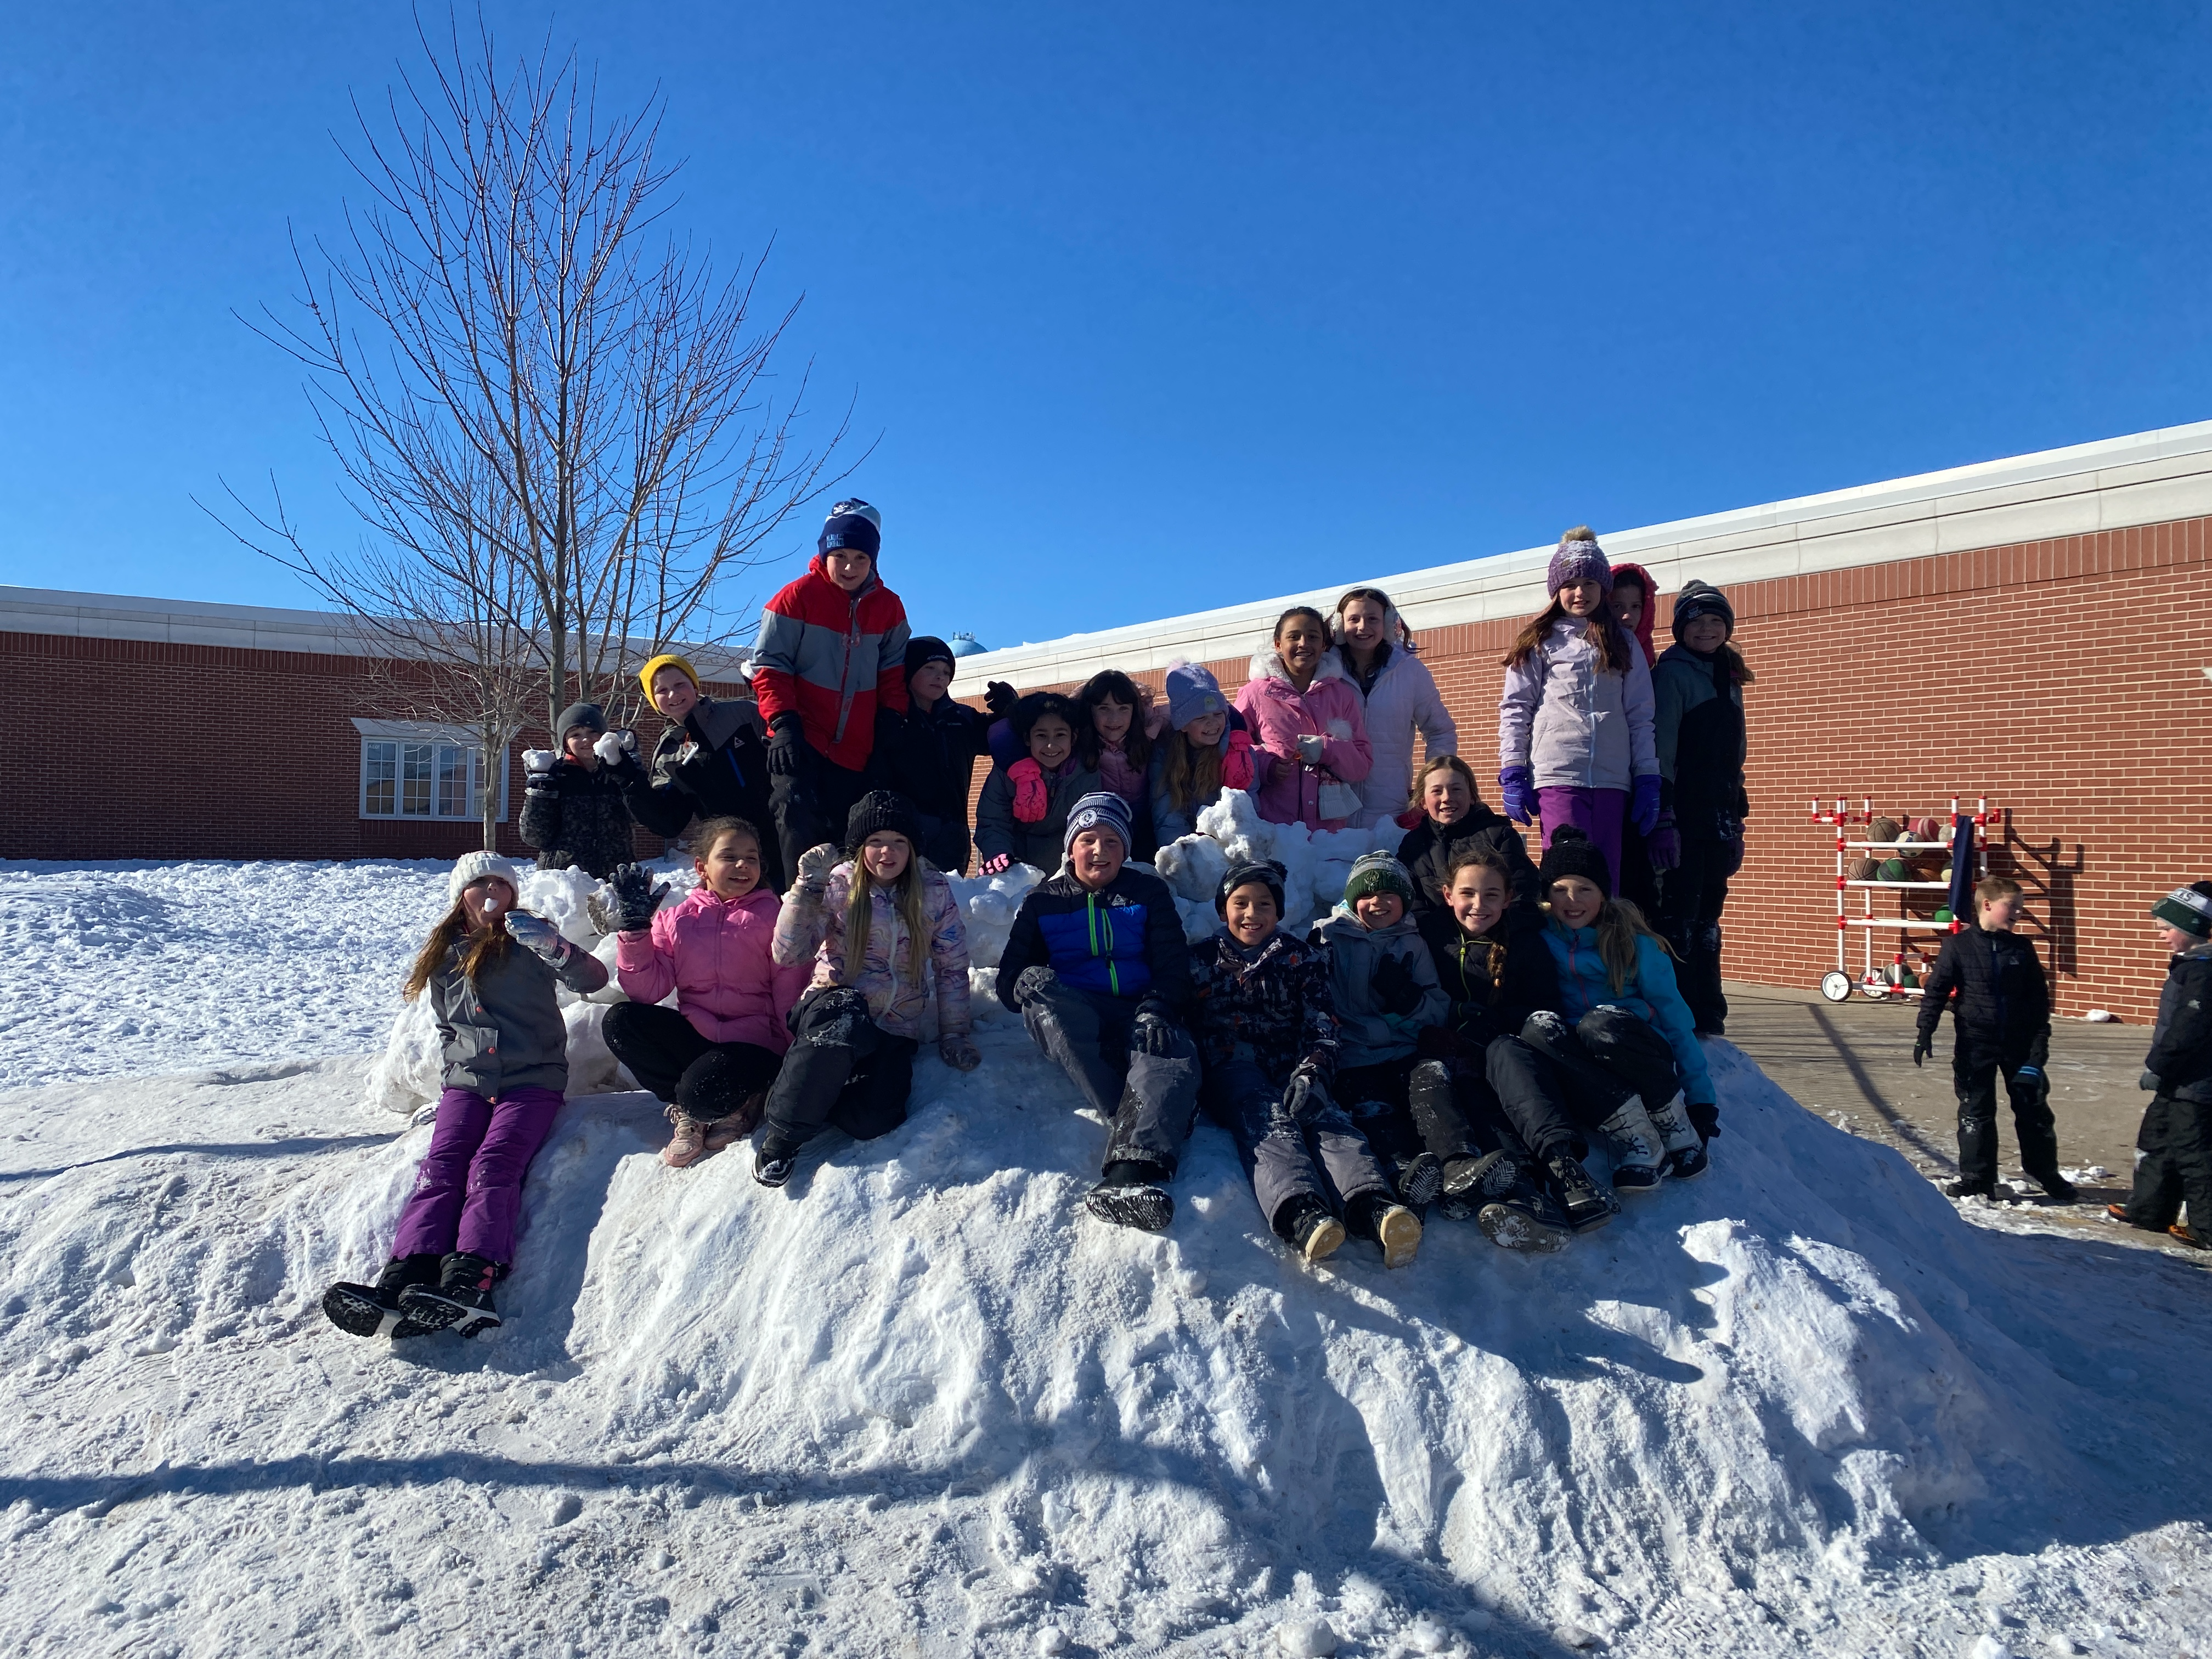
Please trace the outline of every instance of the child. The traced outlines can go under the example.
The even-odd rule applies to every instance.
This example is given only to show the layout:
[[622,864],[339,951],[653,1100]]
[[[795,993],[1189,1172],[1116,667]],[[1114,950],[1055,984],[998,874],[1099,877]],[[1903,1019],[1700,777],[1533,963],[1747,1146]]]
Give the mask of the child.
[[1266,773],[1267,757],[1255,749],[1241,715],[1231,708],[1213,675],[1202,665],[1179,660],[1170,665],[1165,677],[1167,726],[1149,769],[1150,811],[1157,847],[1194,834],[1196,816],[1216,800],[1224,788],[1249,791]]
[[[806,963],[778,965],[771,947],[782,902],[773,888],[762,884],[763,838],[752,823],[721,817],[696,825],[690,840],[699,884],[682,902],[662,911],[647,872],[631,863],[613,875],[617,978],[629,1000],[609,1008],[602,1031],[609,1048],[635,1079],[664,1103],[674,1132],[661,1159],[680,1169],[750,1134],[791,1040],[786,1021],[810,975]],[[659,1006],[673,990],[678,1007]]]
[[[1499,1145],[1528,1167],[1523,1172],[1554,1208],[1521,1206],[1532,1226],[1546,1229],[1562,1224],[1578,1233],[1606,1225],[1619,1208],[1593,1182],[1582,1164],[1589,1146],[1565,1108],[1558,1070],[1521,1038],[1530,1018],[1561,1005],[1557,968],[1542,935],[1547,918],[1534,903],[1514,896],[1515,861],[1494,848],[1471,844],[1456,853],[1448,875],[1447,908],[1423,915],[1419,924],[1450,1007],[1446,1022],[1423,1033],[1421,1051],[1449,1065],[1461,1107],[1473,1122],[1501,1125],[1493,1133]],[[1625,1086],[1589,1067],[1583,1079],[1599,1119],[1611,1115],[1628,1092]]]
[[444,1044],[445,1066],[433,1138],[398,1223],[392,1258],[374,1286],[340,1282],[322,1300],[326,1317],[348,1334],[408,1338],[453,1326],[465,1337],[499,1325],[491,1286],[512,1265],[523,1178],[562,1103],[568,1077],[566,1028],[555,992],[556,982],[586,996],[605,986],[606,969],[544,921],[516,909],[520,878],[513,864],[492,853],[477,851],[459,859],[448,879],[449,908],[425,941],[403,989],[409,1001],[427,992]]
[[[2113,1218],[2150,1231],[2163,1230],[2183,1243],[2212,1249],[2212,1016],[2206,1012],[2212,1000],[2212,881],[2175,890],[2154,905],[2152,912],[2160,940],[2171,955],[2142,1085],[2154,1091],[2140,1127],[2132,1193],[2127,1204],[2107,1206]],[[2189,1219],[2185,1224],[2177,1218],[2185,1200]]]
[[[1649,572],[1638,563],[1625,562],[1610,566],[1613,583],[1609,602],[1622,627],[1636,642],[1648,668],[1655,665],[1657,659],[1652,637],[1659,588]],[[1644,836],[1632,823],[1623,824],[1622,866],[1619,874],[1620,896],[1634,903],[1647,918],[1657,915],[1659,896],[1657,882]]]
[[1358,790],[1364,805],[1352,821],[1356,827],[1370,827],[1394,818],[1407,809],[1414,738],[1418,733],[1430,758],[1456,752],[1456,729],[1430,672],[1416,655],[1413,637],[1384,591],[1363,586],[1348,590],[1338,601],[1330,631],[1348,682],[1358,695],[1374,763]]
[[518,826],[522,842],[538,851],[538,869],[580,868],[601,881],[633,857],[634,820],[625,799],[628,785],[642,775],[635,757],[635,739],[629,732],[608,733],[601,708],[593,703],[578,703],[563,711],[556,720],[560,750],[525,750],[526,791]]
[[768,1097],[753,1173],[762,1186],[781,1187],[788,1181],[799,1148],[829,1126],[865,1140],[885,1134],[905,1121],[914,1060],[933,988],[943,1062],[962,1072],[974,1070],[981,1056],[969,1041],[969,957],[959,907],[945,877],[915,854],[920,826],[910,804],[889,791],[872,791],[854,805],[847,819],[844,863],[826,843],[805,854],[775,928],[774,957],[780,965],[814,961],[811,984],[794,1009],[792,1045]]
[[1224,929],[1190,948],[1195,998],[1192,1025],[1203,1066],[1200,1100],[1236,1139],[1262,1212],[1273,1230],[1311,1263],[1331,1255],[1350,1230],[1379,1243],[1388,1267],[1412,1262],[1422,1234],[1419,1218],[1394,1200],[1390,1183],[1367,1141],[1329,1091],[1340,1047],[1327,951],[1279,932],[1285,872],[1269,862],[1232,866],[1218,888],[1216,905]]
[[[702,696],[693,665],[681,656],[665,653],[648,660],[640,670],[638,679],[666,725],[645,769],[626,768],[622,775],[629,811],[641,826],[664,837],[681,837],[696,817],[736,817],[757,823],[768,823],[770,801],[765,726],[754,702]],[[780,891],[787,868],[774,842],[763,846],[763,882]]]
[[1675,642],[1660,659],[1653,677],[1655,750],[1662,780],[1662,810],[1648,844],[1659,888],[1658,926],[1682,960],[1681,989],[1700,1035],[1723,1035],[1728,1006],[1722,989],[1720,921],[1730,878],[1741,865],[1744,848],[1746,728],[1741,688],[1754,678],[1730,642],[1735,623],[1732,607],[1723,591],[1692,579],[1677,598],[1671,623]]
[[976,808],[976,837],[980,873],[995,874],[1020,861],[1043,872],[1060,866],[1068,813],[1079,799],[1100,789],[1099,775],[1084,767],[1074,753],[1074,733],[1082,712],[1079,704],[1058,693],[1039,692],[1020,698],[1012,718],[1013,730],[1027,757],[1008,767],[995,767],[986,782]]
[[2054,1117],[2047,1104],[2046,1065],[2051,1032],[2049,989],[2033,944],[2011,932],[2021,889],[2008,878],[1992,876],[1975,887],[1977,921],[1947,937],[1928,979],[1917,1013],[1914,1064],[1918,1067],[1931,1051],[1937,1023],[1954,997],[1953,1071],[1957,1091],[1960,1178],[1945,1187],[1949,1197],[1996,1196],[1998,1169],[1996,1087],[2001,1073],[2009,1096],[2023,1169],[2053,1197],[2070,1203],[2077,1190],[2059,1174]]
[[1616,1143],[1615,1192],[1649,1190],[1667,1175],[1692,1179],[1709,1167],[1703,1143],[1718,1133],[1716,1095],[1686,1008],[1679,997],[1668,951],[1632,907],[1611,898],[1608,863],[1597,846],[1570,826],[1560,827],[1539,870],[1549,906],[1549,921],[1540,935],[1552,953],[1560,987],[1558,1014],[1540,1013],[1523,1025],[1523,1038],[1562,1067],[1563,1083],[1571,1092],[1585,1089],[1579,1061],[1587,1056],[1636,1091],[1596,1123]]
[[1427,759],[1416,780],[1414,799],[1423,815],[1401,843],[1397,856],[1414,877],[1413,909],[1418,918],[1447,915],[1448,872],[1464,852],[1480,846],[1499,852],[1512,873],[1513,898],[1534,902],[1537,896],[1537,872],[1521,835],[1508,820],[1480,801],[1473,769],[1455,755],[1437,755]]
[[1310,830],[1343,828],[1362,808],[1356,786],[1369,777],[1373,762],[1358,694],[1346,678],[1341,661],[1329,648],[1328,626],[1321,613],[1309,606],[1294,606],[1278,619],[1271,643],[1251,659],[1250,677],[1236,702],[1254,732],[1255,746],[1268,752],[1274,761],[1267,778],[1255,786],[1254,799],[1260,817],[1271,823],[1302,823]]
[[1097,775],[1103,787],[1121,796],[1130,810],[1132,837],[1128,855],[1138,862],[1150,862],[1155,848],[1152,830],[1148,785],[1152,753],[1167,725],[1167,708],[1154,706],[1148,690],[1119,671],[1108,669],[1092,677],[1077,694],[1081,713],[1076,726],[1076,747],[1079,766]]
[[1499,775],[1504,812],[1517,823],[1540,820],[1547,848],[1562,826],[1574,825],[1594,842],[1603,855],[1610,884],[1619,873],[1624,817],[1648,836],[1657,822],[1660,778],[1653,746],[1651,672],[1606,602],[1612,571],[1590,530],[1578,526],[1565,533],[1547,571],[1550,607],[1524,629],[1504,660],[1506,673],[1499,718]]
[[929,861],[950,874],[966,871],[970,854],[969,801],[975,762],[986,752],[989,716],[953,699],[948,693],[957,665],[948,645],[934,636],[918,636],[909,641],[905,656],[908,708],[889,758],[889,772],[897,789],[915,805],[922,831],[921,852]]
[[1020,1012],[1036,1047],[1064,1070],[1111,1127],[1100,1180],[1086,1199],[1086,1207],[1102,1220],[1158,1231],[1170,1224],[1174,1206],[1169,1192],[1195,1110],[1199,1079],[1196,1048],[1184,1029],[1191,997],[1188,947],[1172,896],[1161,878],[1127,866],[1132,836],[1127,805],[1121,794],[1105,790],[1083,797],[1068,815],[1063,867],[1024,897],[997,969],[997,994],[1008,1009]]

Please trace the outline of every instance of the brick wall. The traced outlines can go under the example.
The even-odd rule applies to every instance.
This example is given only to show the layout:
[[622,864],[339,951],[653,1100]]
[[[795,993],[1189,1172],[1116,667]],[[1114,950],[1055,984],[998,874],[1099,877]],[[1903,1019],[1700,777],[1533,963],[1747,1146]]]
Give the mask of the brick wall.
[[[2212,797],[2212,589],[2208,585],[2206,519],[1732,586],[1739,646],[1759,678],[1746,695],[1749,733],[1747,857],[1724,915],[1726,971],[1744,980],[1809,987],[1836,963],[1833,833],[1809,826],[1808,802],[1847,795],[1900,815],[1941,815],[1954,795],[2005,807],[2008,818],[1991,848],[1991,866],[2026,888],[2024,931],[2038,936],[2063,1013],[2103,1006],[2133,1022],[2151,1017],[2165,963],[2146,916],[2156,893],[2212,873],[2206,816]],[[1504,653],[1521,623],[1508,621],[1430,630],[1419,645],[1462,734],[1461,744],[1495,804],[1495,715]],[[1232,698],[1249,674],[1249,656],[1208,663]],[[1662,597],[1656,641],[1664,647],[1671,604]],[[1893,936],[1878,930],[1877,963]]]

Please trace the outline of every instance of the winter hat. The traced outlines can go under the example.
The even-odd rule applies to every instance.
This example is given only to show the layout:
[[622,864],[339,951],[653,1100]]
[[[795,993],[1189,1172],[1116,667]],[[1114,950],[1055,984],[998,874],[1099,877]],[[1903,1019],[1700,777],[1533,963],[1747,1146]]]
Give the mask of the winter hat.
[[2200,939],[2212,937],[2212,882],[2199,882],[2174,890],[2152,905],[2151,911],[2153,917]]
[[511,861],[490,851],[478,850],[464,855],[457,860],[448,880],[448,903],[458,902],[464,890],[473,882],[488,878],[496,878],[506,881],[519,897],[522,878]]
[[908,641],[905,653],[904,678],[909,680],[924,667],[933,662],[942,662],[957,671],[957,661],[948,644],[936,636],[913,636]]
[[843,848],[848,857],[855,857],[870,836],[881,832],[893,832],[905,836],[918,854],[922,835],[916,809],[902,796],[888,790],[873,790],[862,796],[848,815]]
[[1377,850],[1360,855],[1353,863],[1343,894],[1345,905],[1353,906],[1362,898],[1378,891],[1394,893],[1410,908],[1415,896],[1410,870],[1393,854]]
[[1076,837],[1085,830],[1101,828],[1110,830],[1121,839],[1126,855],[1133,845],[1130,807],[1120,794],[1109,791],[1087,793],[1079,799],[1069,812],[1063,840],[1063,857],[1071,856]]
[[1540,885],[1547,893],[1554,882],[1568,877],[1577,877],[1590,880],[1608,900],[1612,896],[1611,874],[1604,852],[1579,830],[1568,825],[1557,830],[1546,851],[1539,870]]
[[865,501],[856,498],[836,502],[826,520],[817,546],[823,555],[836,548],[860,552],[875,561],[879,555],[881,521],[878,511]]
[[1686,623],[1699,616],[1717,615],[1723,619],[1731,637],[1736,622],[1732,606],[1723,591],[1700,580],[1692,578],[1677,595],[1672,616],[1672,629],[1676,641],[1680,642]]
[[1547,580],[1549,596],[1555,599],[1560,588],[1568,582],[1583,580],[1595,580],[1608,595],[1612,586],[1612,566],[1588,526],[1577,526],[1565,532],[1549,563]]
[[1631,561],[1612,565],[1613,586],[1615,592],[1625,580],[1637,586],[1644,595],[1633,634],[1642,648],[1648,666],[1656,663],[1653,636],[1658,586],[1650,572],[1643,567]]
[[1285,914],[1285,871],[1282,864],[1271,860],[1242,862],[1230,866],[1217,890],[1216,902],[1217,913],[1225,917],[1228,898],[1238,887],[1256,882],[1266,884],[1277,905],[1279,919]]
[[598,704],[580,702],[562,711],[557,718],[555,728],[556,742],[565,743],[568,732],[580,726],[603,732],[606,730],[606,721],[603,710]]
[[1178,730],[1194,721],[1215,713],[1225,713],[1229,706],[1213,674],[1202,665],[1180,660],[1171,664],[1166,672],[1164,682],[1170,726]]
[[692,683],[695,691],[701,688],[698,672],[686,658],[674,653],[662,653],[649,659],[639,670],[639,681],[650,699],[653,678],[663,668],[672,666],[681,671]]

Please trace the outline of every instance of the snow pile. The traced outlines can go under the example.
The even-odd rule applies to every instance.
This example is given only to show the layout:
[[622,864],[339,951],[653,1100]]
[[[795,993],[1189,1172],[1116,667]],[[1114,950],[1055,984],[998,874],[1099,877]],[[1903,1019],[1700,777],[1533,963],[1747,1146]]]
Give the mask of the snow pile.
[[1395,854],[1407,833],[1389,821],[1373,828],[1311,832],[1301,824],[1276,824],[1261,819],[1248,793],[1224,789],[1218,799],[1199,813],[1197,835],[1182,838],[1159,850],[1156,867],[1175,894],[1188,937],[1195,941],[1218,931],[1220,922],[1213,903],[1218,884],[1232,864],[1271,859],[1285,867],[1285,929],[1296,933],[1340,902],[1353,860],[1372,849]]

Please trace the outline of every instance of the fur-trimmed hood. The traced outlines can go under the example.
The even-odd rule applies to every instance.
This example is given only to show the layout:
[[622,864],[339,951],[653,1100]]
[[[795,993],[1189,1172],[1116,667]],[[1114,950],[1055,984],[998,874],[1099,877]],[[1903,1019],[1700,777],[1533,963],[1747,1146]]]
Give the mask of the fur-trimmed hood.
[[[1250,659],[1248,673],[1251,680],[1273,679],[1289,686],[1291,683],[1280,655],[1271,639],[1258,649]],[[1332,648],[1324,652],[1315,678],[1315,683],[1331,678],[1349,682],[1349,677],[1336,650]]]

